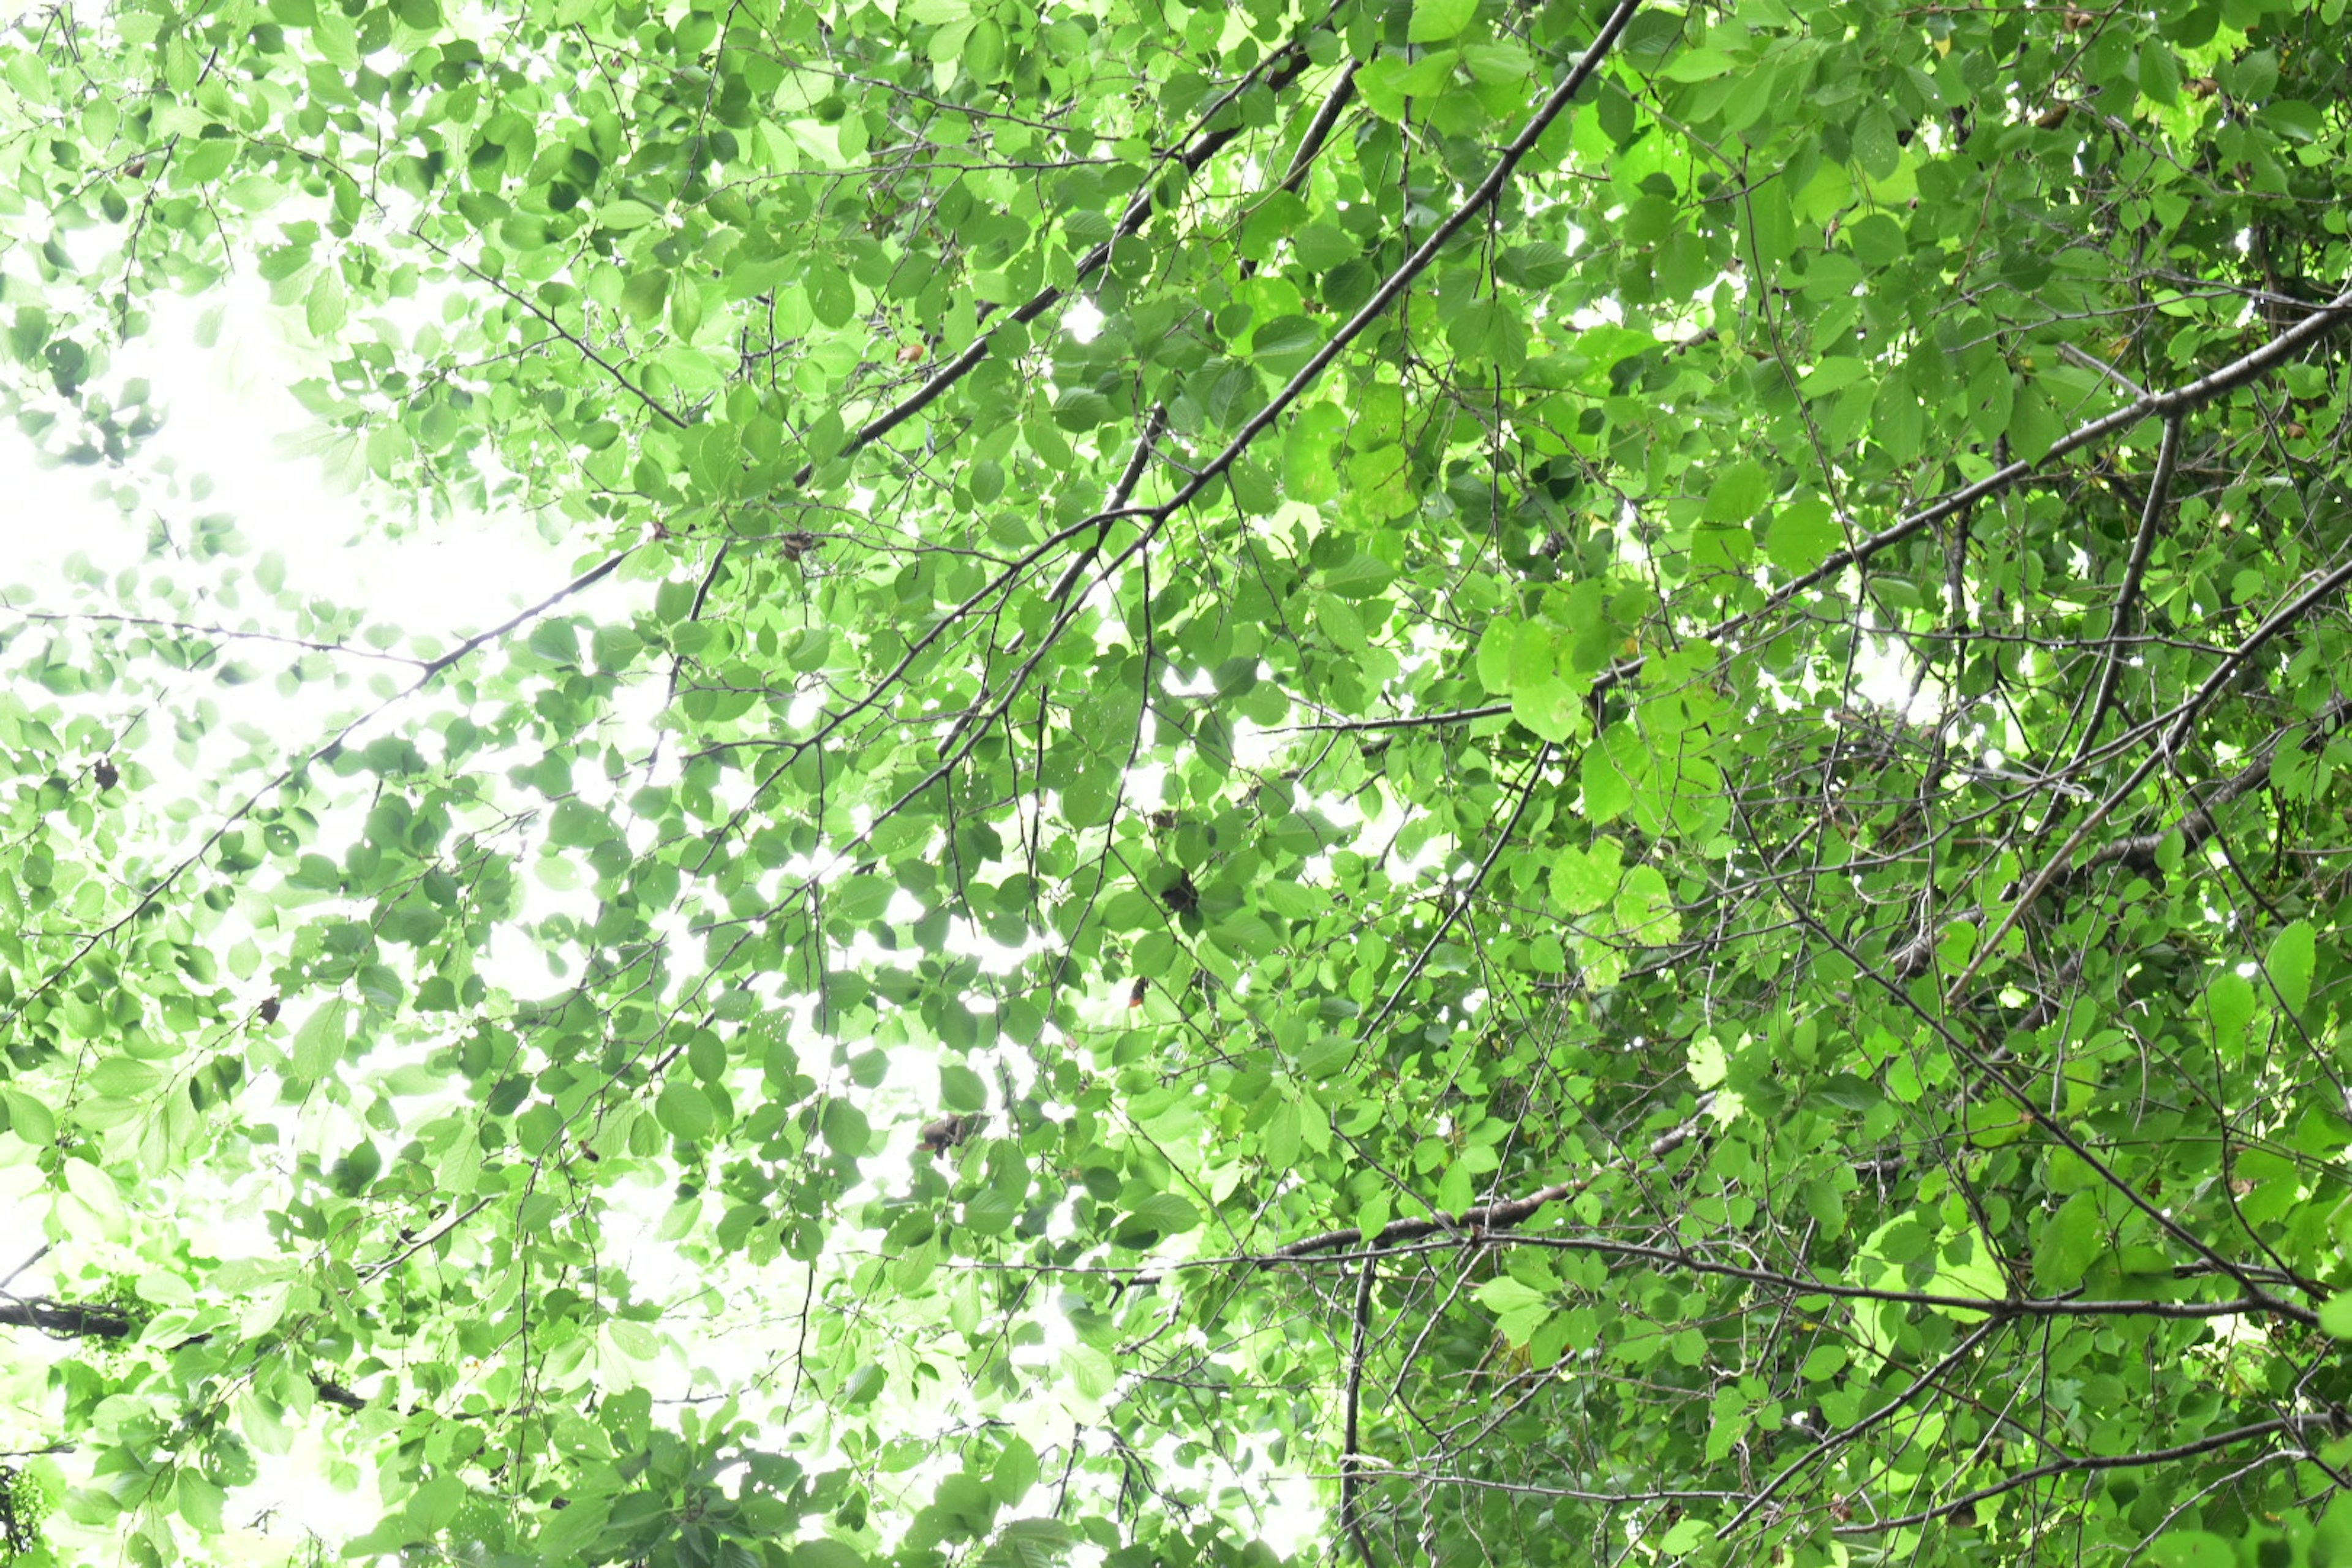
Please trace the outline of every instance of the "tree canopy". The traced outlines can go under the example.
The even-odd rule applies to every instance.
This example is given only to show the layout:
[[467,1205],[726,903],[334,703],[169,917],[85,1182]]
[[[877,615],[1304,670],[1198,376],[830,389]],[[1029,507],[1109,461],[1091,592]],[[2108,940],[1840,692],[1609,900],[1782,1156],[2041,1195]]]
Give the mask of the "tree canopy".
[[[7,412],[51,462],[84,465],[150,542],[139,566],[8,593],[0,627],[1,1552],[17,1562],[925,1565],[2341,1563],[2350,1552],[2352,1014],[2347,338],[2352,114],[2343,0],[1898,4],[1892,0],[954,0],[55,2],[0,43],[0,314]],[[269,553],[142,465],[171,400],[122,368],[165,298],[205,299],[256,282],[315,354],[305,450],[396,537],[480,514],[528,521],[568,559],[512,618],[457,639],[417,633],[364,584]]]

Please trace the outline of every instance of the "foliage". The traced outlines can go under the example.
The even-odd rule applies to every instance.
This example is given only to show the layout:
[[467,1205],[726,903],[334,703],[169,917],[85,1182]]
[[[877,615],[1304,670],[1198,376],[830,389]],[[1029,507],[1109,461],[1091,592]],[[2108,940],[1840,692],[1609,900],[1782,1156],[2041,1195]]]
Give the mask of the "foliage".
[[[350,1552],[551,1563],[1271,1563],[1310,1503],[1305,1556],[1438,1563],[2340,1561],[2347,1441],[2347,80],[2341,0],[2161,0],[2142,9],[1807,0],[1339,0],[1333,5],[556,0],[478,12],[431,0],[131,1],[29,13],[9,40],[0,130],[11,408],[53,458],[97,465],[154,526],[146,566],[16,607],[0,703],[0,1006],[7,1172],[52,1250],[3,1305],[58,1353],[0,1373],[13,1423],[74,1447],[50,1537],[144,1563],[283,1557],[319,1520],[241,1521],[289,1473],[339,1498]],[[515,620],[455,644],[407,637],[361,584],[304,575],[138,476],[162,400],[115,368],[165,291],[202,295],[253,279],[316,345],[314,459],[414,530],[456,511],[530,513],[579,561]],[[266,725],[233,701],[257,682],[286,700]]]

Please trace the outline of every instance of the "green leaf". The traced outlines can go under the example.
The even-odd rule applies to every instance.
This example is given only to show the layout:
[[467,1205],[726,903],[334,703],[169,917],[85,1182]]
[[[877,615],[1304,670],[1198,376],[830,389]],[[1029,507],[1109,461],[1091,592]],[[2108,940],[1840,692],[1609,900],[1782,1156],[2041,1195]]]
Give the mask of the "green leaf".
[[665,1083],[656,1101],[655,1113],[661,1126],[674,1136],[687,1141],[698,1141],[708,1136],[716,1124],[716,1112],[708,1096],[698,1086],[683,1077],[675,1077]]
[[2272,942],[2265,963],[2265,973],[2290,1011],[2301,1011],[2308,1001],[2316,956],[2315,933],[2309,921],[2298,920],[2283,928]]
[[1776,510],[1765,541],[1766,552],[1774,564],[1791,576],[1801,576],[1816,569],[1846,542],[1827,501],[1809,497],[1790,502]]
[[1588,722],[1582,686],[1548,675],[1538,679],[1514,683],[1511,710],[1515,719],[1541,738],[1556,743],[1565,742],[1585,731]]
[[1615,899],[1622,875],[1621,843],[1612,837],[1595,837],[1590,848],[1565,847],[1555,857],[1549,876],[1552,894],[1570,913],[1582,914],[1602,908]]
[[1509,690],[1524,686],[1551,684],[1556,673],[1556,651],[1551,630],[1538,622],[1519,622],[1509,625],[1508,639],[1501,650],[1502,669],[1500,684],[1489,683],[1491,689]]
[[1492,695],[1507,695],[1511,688],[1520,623],[1498,620],[1490,622],[1480,640],[1475,661],[1476,671],[1481,685]]
[[2149,1542],[2144,1558],[2155,1568],[2237,1568],[2242,1560],[2230,1538],[2198,1530],[2173,1530],[2163,1532]]
[[801,1542],[791,1549],[791,1568],[866,1568],[868,1561],[865,1555],[847,1544],[836,1540],[820,1537]]
[[1632,759],[1640,753],[1640,742],[1621,724],[1613,726],[1584,750],[1580,771],[1584,816],[1596,827],[1625,813],[1633,801],[1633,773],[1628,771]]
[[347,1043],[348,1002],[341,997],[331,997],[313,1009],[297,1031],[292,1041],[289,1069],[296,1079],[312,1082],[330,1075],[342,1060]]
[[1158,1193],[1146,1198],[1135,1205],[1133,1212],[1136,1219],[1161,1235],[1181,1234],[1197,1227],[1202,1222],[1201,1211],[1185,1198],[1172,1193]]
[[823,1133],[827,1145],[835,1154],[845,1159],[854,1158],[865,1152],[871,1142],[870,1126],[863,1111],[846,1099],[835,1098],[825,1103],[822,1116]]
[[1512,40],[1503,39],[1493,43],[1466,45],[1463,50],[1464,61],[1480,82],[1501,85],[1523,81],[1535,73],[1535,60],[1527,49]]
[[1761,510],[1771,495],[1771,482],[1766,468],[1753,458],[1743,458],[1728,465],[1717,473],[1707,489],[1705,517],[1707,521],[1720,523],[1743,523]]
[[610,1510],[611,1499],[594,1496],[569,1498],[566,1509],[550,1514],[532,1543],[543,1562],[555,1563],[575,1560],[604,1532]]
[[1294,253],[1302,264],[1318,272],[1327,271],[1356,258],[1361,249],[1355,238],[1338,224],[1318,223],[1306,226],[1290,235],[1290,244]]
[[2256,1001],[2252,984],[2245,977],[2233,971],[2223,971],[2214,975],[2208,987],[2207,999],[2216,1039],[2223,1043],[2233,1043],[2242,1035],[2254,1015]]
[[1476,0],[1413,0],[1407,37],[1410,42],[1418,44],[1438,42],[1452,38],[1466,27],[1476,12]]
[[1475,1299],[1491,1310],[1502,1313],[1517,1311],[1549,1304],[1549,1296],[1509,1276],[1499,1276],[1483,1282],[1473,1292]]
[[1720,50],[1701,47],[1682,50],[1661,75],[1666,79],[1676,82],[1690,83],[1710,80],[1733,69],[1737,62]]
[[641,228],[657,221],[661,215],[656,208],[642,202],[627,198],[616,198],[598,205],[596,217],[599,226],[614,232],[626,232]]
[[2317,107],[2308,102],[2294,100],[2276,100],[2263,105],[2259,112],[2262,121],[2291,142],[2306,144],[2320,142],[2327,133],[2326,118]]
[[982,1110],[989,1102],[986,1083],[978,1073],[962,1065],[950,1063],[942,1065],[940,1070],[942,1100],[949,1110],[961,1113]]
[[305,321],[313,337],[330,338],[342,327],[348,316],[347,298],[340,272],[334,267],[320,268],[313,280],[305,301]]
[[10,1131],[22,1142],[36,1148],[46,1148],[56,1142],[58,1129],[54,1116],[42,1101],[16,1089],[0,1087],[0,1109],[5,1109]]
[[1502,280],[1530,290],[1548,290],[1564,280],[1571,265],[1565,251],[1550,242],[1538,241],[1507,247],[1496,258],[1496,274]]
[[638,327],[648,327],[660,319],[671,280],[667,272],[647,270],[635,273],[629,278],[622,291],[620,303],[625,311]]

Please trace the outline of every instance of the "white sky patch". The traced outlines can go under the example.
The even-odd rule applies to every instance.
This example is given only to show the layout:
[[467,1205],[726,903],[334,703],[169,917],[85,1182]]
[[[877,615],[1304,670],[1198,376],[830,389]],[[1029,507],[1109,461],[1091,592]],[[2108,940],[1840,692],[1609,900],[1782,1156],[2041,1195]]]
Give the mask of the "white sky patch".
[[[211,290],[205,303],[158,298],[152,330],[119,353],[116,372],[149,380],[165,421],[133,459],[141,471],[173,476],[146,488],[144,503],[125,515],[106,493],[127,477],[103,468],[41,467],[25,443],[0,440],[0,486],[24,501],[0,515],[0,552],[21,607],[68,612],[89,602],[68,590],[77,556],[110,576],[130,573],[142,584],[191,575],[169,556],[150,554],[152,529],[185,542],[195,517],[226,515],[248,549],[229,565],[248,572],[269,552],[284,559],[286,589],[362,612],[362,623],[447,643],[502,622],[562,586],[574,572],[573,552],[553,547],[526,516],[464,514],[445,522],[405,521],[396,532],[373,527],[367,500],[335,489],[314,459],[288,453],[319,427],[288,387],[326,370],[315,345],[300,337],[257,281],[237,279]],[[216,670],[243,655],[280,667],[294,651],[280,644],[239,641],[184,682],[183,711],[200,698],[217,705],[216,750],[234,725],[252,725],[288,751],[332,733],[336,715],[375,701],[368,690],[405,688],[415,667],[351,656],[320,656],[352,678],[351,688],[309,679],[288,694],[274,679],[227,685]],[[512,927],[503,927],[481,969],[487,983],[528,995],[548,988],[550,960]],[[199,606],[191,620],[231,628],[286,624],[247,584],[241,605]],[[609,724],[644,732],[635,754],[651,752],[661,692],[623,691]],[[525,878],[523,921],[589,908],[584,896]],[[611,579],[564,610],[617,617],[625,615],[630,589]],[[427,692],[383,715],[370,732],[402,732],[419,714],[448,708],[447,699]],[[163,773],[170,759],[152,749],[141,759]],[[215,763],[200,747],[190,771]],[[483,770],[513,759],[480,759]]]
[[[370,499],[332,486],[315,455],[317,426],[288,387],[325,372],[317,350],[269,307],[259,285],[231,282],[206,297],[215,325],[192,302],[159,298],[150,335],[124,348],[111,373],[148,378],[166,422],[136,455],[136,472],[39,465],[27,443],[0,433],[0,482],[13,501],[0,515],[0,558],[17,608],[69,612],[128,595],[140,614],[156,580],[217,583],[224,566],[246,579],[240,603],[199,603],[190,620],[229,628],[293,626],[249,579],[266,552],[284,558],[286,590],[362,612],[362,624],[447,641],[498,624],[562,586],[578,568],[575,540],[560,548],[519,512],[371,528]],[[668,1238],[681,1233],[671,1183],[649,1163],[641,1182],[605,1185],[610,1246],[629,1278],[697,1321],[688,1296],[783,1304],[738,1326],[714,1318],[693,1351],[628,1367],[600,1349],[597,1371],[614,1385],[634,1378],[664,1400],[716,1388],[748,1389],[747,1414],[767,1413],[791,1382],[772,1373],[799,1341],[797,1264],[690,1268]],[[194,671],[166,699],[175,713],[209,700],[220,714],[212,734],[177,762],[160,740],[139,752],[169,796],[226,759],[217,742],[237,724],[256,727],[278,752],[294,753],[328,737],[343,716],[414,680],[414,666],[350,657],[347,684],[309,678],[287,692],[274,678],[226,685],[215,668]],[[177,1179],[188,1189],[172,1201],[197,1252],[272,1267],[282,1250],[261,1219],[299,1151],[331,1161],[366,1135],[356,1107],[278,1108],[275,1074],[255,1074],[242,1105],[251,1116],[288,1118],[287,1168],[225,1181],[200,1164]],[[352,1471],[325,1432],[308,1428],[234,1500],[254,1561],[276,1561],[307,1534],[335,1542],[382,1513],[367,1467]],[[551,886],[541,873],[543,819],[502,839],[518,855],[523,903],[516,920],[498,923],[478,971],[491,987],[522,998],[545,994],[579,960],[577,943],[551,952],[528,929],[556,913],[593,914],[585,890]],[[651,681],[622,688],[600,728],[631,762],[654,760],[619,781],[577,773],[583,798],[596,804],[677,778],[677,744],[656,745],[665,689]],[[1265,1464],[1262,1438],[1240,1438],[1259,1458],[1250,1476],[1219,1478],[1250,1496],[1270,1541],[1286,1552],[1314,1538],[1324,1521],[1314,1483]],[[919,1118],[885,1129],[895,1111],[938,1103],[937,1063],[908,1052],[893,1062],[877,1111],[889,1145],[873,1161],[870,1183],[903,1184]],[[0,1233],[37,1237],[49,1196],[37,1166],[0,1161]],[[1045,1446],[1079,1440],[1076,1420],[1053,1379],[1002,1412]],[[157,526],[184,546],[196,517],[228,518],[245,548],[217,563],[152,552]],[[15,1282],[19,1292],[48,1290],[54,1267],[137,1266],[110,1244],[77,1243]],[[1018,952],[957,921],[948,942],[998,974],[1051,943],[1035,936]],[[645,587],[615,577],[562,610],[618,620]],[[803,1005],[784,1028],[820,1082],[839,1076]],[[1235,742],[1244,765],[1266,765],[1294,739],[1243,723]],[[452,701],[436,690],[399,704],[372,729],[396,733]],[[1000,1048],[972,1055],[995,1100],[1007,1070],[1025,1080],[1027,1062]],[[294,662],[296,648],[240,641],[223,651],[274,671]],[[1083,298],[1065,312],[1065,330],[1083,343],[1103,330],[1103,312]],[[1143,809],[1161,797],[1165,767],[1150,763],[1130,776],[1130,804]],[[1049,1361],[1077,1352],[1069,1325],[1047,1314],[1042,1352]],[[313,849],[339,855],[358,829],[357,816],[331,818]],[[948,1399],[924,1412],[942,1431],[971,1415],[968,1400]],[[1370,826],[1352,802],[1318,802],[1360,840]],[[470,757],[466,766],[485,777],[533,759],[506,754]],[[813,722],[825,695],[813,686],[792,705],[791,725]],[[878,1249],[883,1236],[842,1229],[839,1246]],[[1126,1017],[1122,989],[1098,1001],[1105,1023]],[[404,1126],[430,1119],[432,1105],[403,1096]],[[725,804],[748,801],[749,781],[730,778],[719,788]],[[474,1242],[461,1236],[449,1267],[468,1268]],[[282,1023],[297,1029],[315,999],[304,997]],[[793,881],[821,870],[806,858],[783,871]],[[913,900],[899,894],[889,914],[906,918]],[[821,868],[827,879],[849,873],[845,859]],[[937,1466],[901,1478],[919,1489]],[[699,1223],[718,1218],[706,1194]]]
[[1063,321],[1064,330],[1076,342],[1082,344],[1089,343],[1097,338],[1106,322],[1105,315],[1090,297],[1082,297],[1072,304],[1064,313]]
[[[245,579],[237,602],[200,602],[187,613],[191,624],[294,632],[294,623],[253,587],[250,574],[266,552],[283,557],[287,590],[362,611],[364,622],[443,641],[498,624],[563,585],[575,566],[521,515],[469,515],[388,531],[372,527],[366,500],[331,487],[317,460],[287,452],[317,425],[287,388],[324,370],[314,347],[289,335],[259,285],[237,281],[209,292],[205,304],[159,297],[150,333],[121,349],[110,374],[148,379],[165,423],[135,454],[132,470],[45,465],[13,428],[0,433],[0,569],[12,609],[73,615],[126,597],[129,614],[159,613],[149,594],[158,583],[217,584],[224,566]],[[168,711],[191,714],[201,700],[217,711],[209,735],[174,761],[167,713],[152,716],[137,760],[155,770],[167,798],[228,755],[231,730],[247,725],[289,754],[326,740],[343,716],[414,680],[414,665],[344,655],[318,655],[320,671],[341,666],[351,683],[309,679],[287,692],[274,678],[230,684],[219,668],[241,658],[275,671],[299,656],[288,645],[237,638],[168,691]],[[237,1529],[215,1544],[258,1562],[278,1561],[306,1533],[336,1542],[382,1512],[368,1471],[343,1465],[316,1431],[304,1429],[288,1454],[263,1457],[259,1481],[236,1495]],[[276,1261],[282,1248],[259,1221],[267,1207],[257,1188],[286,1177],[264,1171],[223,1188],[215,1200],[184,1195],[174,1205],[198,1253]],[[503,924],[481,970],[488,984],[522,996],[547,990],[549,958],[514,923]],[[34,1215],[55,1201],[37,1165],[0,1162],[0,1233],[33,1243],[46,1228]],[[332,1157],[360,1136],[355,1111],[314,1106],[301,1112],[288,1149]],[[84,1238],[16,1279],[13,1289],[36,1295],[52,1288],[51,1264],[138,1268],[131,1255]],[[644,1280],[688,1278],[672,1248],[651,1238],[667,1189],[645,1202],[635,1261]],[[247,548],[217,563],[184,559],[198,518],[226,516]],[[583,904],[525,877],[522,922]],[[373,728],[397,731],[448,700],[424,692]],[[257,1074],[248,1085],[252,1115],[292,1117],[274,1103],[275,1075]],[[340,853],[359,823],[331,817],[317,850]],[[616,717],[652,747],[651,709],[637,700]],[[567,608],[615,616],[625,613],[625,589]],[[101,629],[69,618],[48,631],[72,640]],[[32,692],[27,701],[68,708],[89,700]],[[288,1009],[288,1030],[309,1010]],[[201,1167],[179,1180],[209,1180]]]
[[1855,693],[1864,700],[1912,723],[1932,724],[1940,720],[1944,695],[1937,682],[1924,677],[1918,662],[1899,637],[1881,632],[1862,637],[1854,656]]

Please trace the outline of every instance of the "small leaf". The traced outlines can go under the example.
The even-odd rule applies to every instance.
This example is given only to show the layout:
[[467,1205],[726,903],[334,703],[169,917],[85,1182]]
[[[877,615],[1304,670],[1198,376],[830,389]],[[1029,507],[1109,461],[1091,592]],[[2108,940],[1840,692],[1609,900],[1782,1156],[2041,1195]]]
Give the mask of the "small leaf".
[[1513,1312],[1548,1305],[1550,1299],[1546,1294],[1515,1278],[1506,1275],[1488,1279],[1480,1284],[1473,1294],[1482,1306],[1497,1312]]
[[983,1110],[987,1103],[986,1085],[981,1075],[970,1068],[960,1064],[949,1063],[941,1066],[940,1072],[942,1102],[949,1110],[961,1113]]
[[622,291],[621,307],[633,321],[641,326],[650,325],[659,318],[669,286],[669,275],[665,271],[650,268],[638,271],[628,279]]
[[1725,1080],[1727,1071],[1726,1056],[1721,1042],[1710,1035],[1700,1035],[1693,1038],[1686,1048],[1687,1071],[1694,1085],[1703,1089],[1715,1088]]
[[1482,83],[1499,84],[1524,80],[1534,73],[1534,59],[1527,49],[1515,41],[1506,39],[1493,43],[1468,45],[1463,50],[1464,59],[1475,78]]
[[1316,223],[1299,229],[1290,237],[1290,245],[1299,262],[1316,272],[1326,271],[1354,258],[1360,251],[1358,241],[1344,229],[1330,223]]
[[2144,1560],[2154,1568],[2236,1568],[2242,1559],[2230,1538],[2200,1530],[2168,1531],[2149,1543]]
[[1312,318],[1300,314],[1278,317],[1265,323],[1253,336],[1250,352],[1255,358],[1304,356],[1321,344],[1323,331]]
[[35,1147],[47,1147],[55,1142],[58,1131],[54,1115],[44,1102],[18,1089],[0,1088],[0,1109],[5,1109],[10,1129],[17,1138]]
[[347,312],[347,300],[341,272],[331,265],[321,268],[314,279],[308,294],[305,306],[306,323],[312,335],[329,337],[343,325]]
[[1567,278],[1570,264],[1567,253],[1555,244],[1541,241],[1513,246],[1503,251],[1496,260],[1496,270],[1499,279],[1517,287],[1538,290],[1550,289]]
[[1633,775],[1630,764],[1633,756],[1640,752],[1641,742],[1621,721],[1584,752],[1580,773],[1585,820],[1599,826],[1629,810],[1633,799]]
[[1546,741],[1558,743],[1570,740],[1585,730],[1586,713],[1582,687],[1549,675],[1539,679],[1515,683],[1512,694],[1512,713],[1516,721]]

